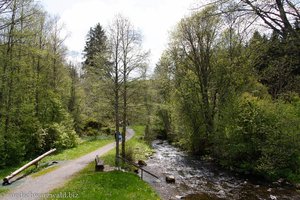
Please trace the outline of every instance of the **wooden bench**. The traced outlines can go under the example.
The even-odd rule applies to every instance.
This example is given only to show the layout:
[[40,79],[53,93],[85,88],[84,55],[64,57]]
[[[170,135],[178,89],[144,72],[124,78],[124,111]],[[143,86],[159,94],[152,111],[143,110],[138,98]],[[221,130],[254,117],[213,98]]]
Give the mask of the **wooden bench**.
[[99,159],[98,154],[95,159],[95,171],[98,172],[103,172],[104,168],[104,164],[103,160]]

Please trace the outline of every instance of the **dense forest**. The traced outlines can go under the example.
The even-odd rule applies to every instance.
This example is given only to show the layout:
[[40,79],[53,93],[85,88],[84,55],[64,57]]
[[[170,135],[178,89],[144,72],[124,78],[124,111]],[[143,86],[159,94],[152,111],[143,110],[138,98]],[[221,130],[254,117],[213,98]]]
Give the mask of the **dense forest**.
[[95,136],[99,134],[114,134],[114,130],[123,134],[122,156],[125,154],[125,133],[128,120],[133,119],[144,110],[138,107],[143,107],[144,98],[141,92],[145,86],[139,83],[145,76],[149,53],[143,50],[141,33],[124,17],[120,15],[116,16],[105,32],[101,24],[96,24],[87,34],[84,50],[84,63],[69,63],[66,58],[69,50],[63,45],[66,38],[63,34],[63,27],[58,17],[49,16],[38,2],[31,0],[1,0],[0,5],[0,63],[1,67],[0,78],[0,168],[17,164],[25,160],[31,159],[52,148],[60,150],[76,146],[82,136]]
[[72,109],[71,101],[73,97],[71,91],[72,86],[76,78],[72,75],[72,68],[65,63],[64,57],[66,50],[63,44],[64,39],[60,37],[62,28],[58,22],[58,18],[48,16],[44,10],[35,2],[28,0],[21,1],[17,0],[11,1],[5,0],[0,2],[0,64],[1,66],[0,77],[0,167],[16,164],[25,159],[31,158],[55,146],[58,148],[66,148],[73,147],[76,143],[77,136],[73,126]]
[[222,166],[242,173],[255,174],[271,179],[282,177],[292,180],[299,180],[300,152],[300,101],[299,97],[300,87],[300,54],[299,3],[295,1],[282,0],[266,1],[236,1],[217,1],[200,8],[181,20],[171,35],[168,48],[163,54],[155,70],[152,81],[154,86],[152,101],[156,103],[153,109],[156,114],[152,120],[151,129],[160,132],[160,136],[166,136],[175,144],[194,153],[211,157]]
[[30,159],[54,147],[59,150],[75,147],[82,135],[113,134],[118,131],[123,135],[121,143],[121,155],[125,155],[125,137],[127,124],[146,124],[146,138],[150,140],[156,137],[164,137],[174,144],[195,154],[210,157],[221,166],[238,172],[256,174],[271,179],[282,177],[292,181],[300,181],[300,39],[300,25],[299,2],[291,0],[257,1],[239,0],[221,0],[197,7],[179,22],[170,35],[168,47],[163,53],[152,75],[147,74],[149,52],[143,49],[143,39],[139,30],[124,16],[117,15],[108,27],[103,27],[99,23],[92,27],[87,34],[83,63],[71,64],[66,60],[67,50],[64,44],[63,28],[58,18],[49,16],[38,2],[31,0],[0,0],[0,169]]

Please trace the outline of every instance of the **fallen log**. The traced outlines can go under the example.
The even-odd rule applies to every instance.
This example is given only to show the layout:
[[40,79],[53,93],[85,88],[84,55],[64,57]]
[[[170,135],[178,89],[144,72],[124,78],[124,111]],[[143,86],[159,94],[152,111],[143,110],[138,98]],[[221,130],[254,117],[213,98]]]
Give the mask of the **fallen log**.
[[20,168],[4,178],[3,181],[2,185],[6,185],[10,184],[9,181],[11,179],[29,167],[33,165],[35,165],[41,160],[48,155],[54,152],[55,150],[56,152],[56,149],[52,149],[42,155],[33,160]]

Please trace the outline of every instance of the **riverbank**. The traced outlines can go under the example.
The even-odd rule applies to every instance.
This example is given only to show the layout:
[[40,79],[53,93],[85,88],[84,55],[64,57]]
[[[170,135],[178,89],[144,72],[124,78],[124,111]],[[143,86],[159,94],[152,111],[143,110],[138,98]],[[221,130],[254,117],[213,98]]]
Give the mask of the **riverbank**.
[[175,177],[175,184],[168,184],[163,180],[160,182],[155,181],[154,179],[146,175],[145,178],[158,192],[163,200],[176,199],[184,196],[188,199],[207,200],[229,199],[240,200],[255,200],[272,199],[289,200],[300,199],[300,193],[294,188],[286,187],[264,182],[256,182],[250,179],[236,175],[224,170],[218,168],[215,164],[208,160],[201,160],[186,153],[164,141],[153,141],[153,147],[156,153],[147,160],[147,165],[146,169],[153,171],[160,177],[171,175]]

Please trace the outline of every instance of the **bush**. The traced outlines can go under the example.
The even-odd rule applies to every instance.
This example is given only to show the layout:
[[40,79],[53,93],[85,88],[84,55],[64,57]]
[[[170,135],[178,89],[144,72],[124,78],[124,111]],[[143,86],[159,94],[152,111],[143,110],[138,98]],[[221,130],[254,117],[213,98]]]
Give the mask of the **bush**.
[[71,129],[62,124],[54,123],[49,127],[47,133],[48,131],[46,142],[47,140],[49,145],[50,144],[49,148],[56,148],[59,150],[69,148],[76,146],[78,139],[78,137],[73,129]]
[[103,124],[92,118],[90,118],[86,120],[83,131],[86,136],[94,136],[96,138],[100,131],[103,125]]
[[217,131],[214,140],[214,154],[218,159],[221,165],[234,169],[241,172],[252,173],[257,173],[271,179],[282,177],[288,178],[292,175],[294,177],[299,174],[300,161],[299,163],[300,154],[299,141],[300,119],[297,106],[282,101],[274,102],[270,100],[262,100],[245,93],[242,97],[238,98],[230,105],[222,111],[222,114],[217,123]]

